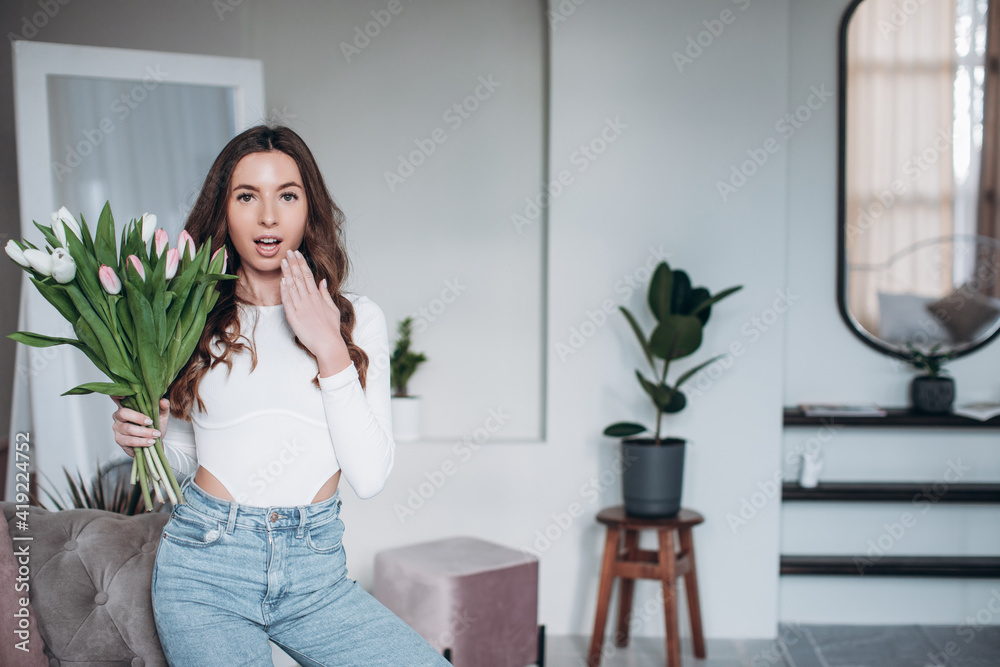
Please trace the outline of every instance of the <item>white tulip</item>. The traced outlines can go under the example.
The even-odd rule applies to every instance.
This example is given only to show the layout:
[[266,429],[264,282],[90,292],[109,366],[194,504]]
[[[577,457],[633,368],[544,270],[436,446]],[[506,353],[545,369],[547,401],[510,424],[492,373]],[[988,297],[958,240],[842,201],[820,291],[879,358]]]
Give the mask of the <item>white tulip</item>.
[[5,248],[6,253],[16,262],[23,267],[27,268],[31,266],[26,259],[23,252],[13,239],[7,241]]
[[155,233],[157,221],[157,215],[149,213],[143,213],[141,219],[141,235],[144,243],[148,243]]
[[38,249],[28,248],[23,251],[24,257],[32,268],[40,273],[47,276],[51,275],[52,263],[51,256],[46,252]]
[[58,283],[63,284],[69,283],[75,278],[76,270],[76,264],[69,252],[62,248],[55,248],[51,255],[51,275]]
[[77,236],[77,238],[82,240],[82,231],[79,224],[64,205],[57,211],[52,213],[52,229],[62,247],[68,247],[67,245],[64,224]]

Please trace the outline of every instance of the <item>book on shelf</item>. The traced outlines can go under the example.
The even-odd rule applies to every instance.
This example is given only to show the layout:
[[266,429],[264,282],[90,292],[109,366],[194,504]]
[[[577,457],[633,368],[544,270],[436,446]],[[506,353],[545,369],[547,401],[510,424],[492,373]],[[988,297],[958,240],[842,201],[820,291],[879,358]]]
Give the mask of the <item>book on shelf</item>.
[[817,403],[800,403],[798,407],[805,416],[814,417],[880,417],[887,415],[887,411],[874,403],[852,404]]
[[1000,403],[994,402],[977,402],[955,407],[952,410],[953,414],[967,417],[981,421],[987,421],[1000,414]]

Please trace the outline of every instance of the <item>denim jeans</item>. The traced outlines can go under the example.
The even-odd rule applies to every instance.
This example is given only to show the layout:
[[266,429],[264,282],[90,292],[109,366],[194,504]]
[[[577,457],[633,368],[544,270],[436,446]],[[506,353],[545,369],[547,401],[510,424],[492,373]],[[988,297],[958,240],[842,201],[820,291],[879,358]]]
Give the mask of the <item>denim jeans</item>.
[[169,665],[180,667],[273,667],[269,638],[304,667],[439,667],[451,664],[415,631],[347,575],[339,490],[328,500],[299,507],[253,507],[215,498],[196,485],[191,474],[181,486],[187,503],[175,506],[161,536],[152,577],[152,602],[158,635]]

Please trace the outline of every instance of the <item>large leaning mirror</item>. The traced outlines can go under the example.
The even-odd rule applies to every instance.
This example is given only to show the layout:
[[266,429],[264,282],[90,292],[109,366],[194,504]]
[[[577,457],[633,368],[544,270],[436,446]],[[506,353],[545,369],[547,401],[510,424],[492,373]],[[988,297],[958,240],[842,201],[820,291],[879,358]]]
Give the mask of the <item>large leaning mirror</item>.
[[994,0],[929,0],[902,4],[893,0],[857,0],[849,6],[840,25],[840,138],[838,269],[838,306],[850,329],[869,346],[893,356],[907,356],[909,343],[920,349],[967,354],[987,343],[1000,332],[1000,215],[996,196],[1000,178],[1000,76],[996,63],[1000,54],[1000,9],[993,11]]

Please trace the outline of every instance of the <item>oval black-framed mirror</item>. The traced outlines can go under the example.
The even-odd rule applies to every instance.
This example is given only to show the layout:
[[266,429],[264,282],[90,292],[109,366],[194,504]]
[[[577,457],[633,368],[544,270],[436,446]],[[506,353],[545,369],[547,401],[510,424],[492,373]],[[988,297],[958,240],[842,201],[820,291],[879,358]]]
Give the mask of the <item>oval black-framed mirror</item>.
[[890,356],[908,358],[909,346],[962,356],[980,348],[1000,335],[1000,196],[1000,72],[996,66],[1000,53],[1000,30],[986,27],[989,17],[1000,27],[1000,11],[987,11],[998,0],[854,0],[844,12],[839,33],[837,302],[842,319],[863,343]]

